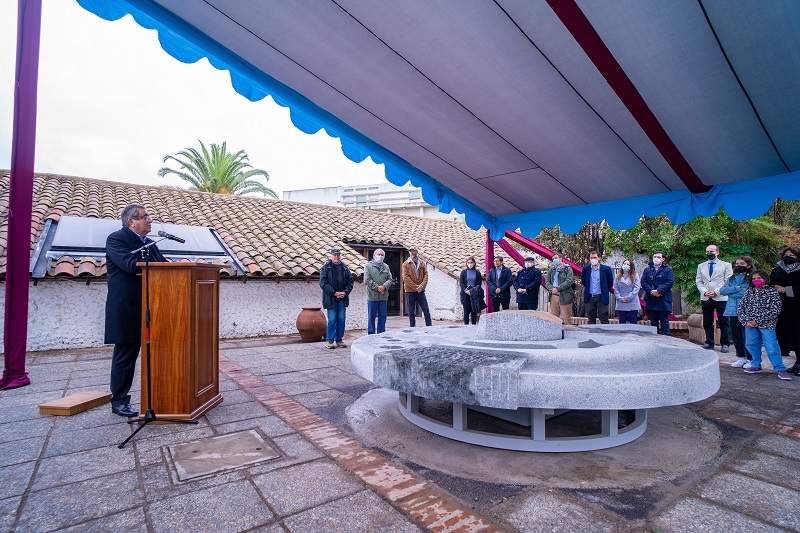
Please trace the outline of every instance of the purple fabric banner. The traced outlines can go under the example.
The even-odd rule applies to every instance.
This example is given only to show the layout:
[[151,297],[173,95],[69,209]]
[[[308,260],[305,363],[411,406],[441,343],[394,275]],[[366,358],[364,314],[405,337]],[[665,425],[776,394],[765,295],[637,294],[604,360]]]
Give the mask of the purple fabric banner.
[[38,70],[41,20],[41,0],[18,0],[17,48],[14,99],[14,111],[8,217],[8,233],[4,320],[4,372],[0,382],[0,390],[24,386],[30,383],[25,367],[27,332],[33,182],[37,104]]

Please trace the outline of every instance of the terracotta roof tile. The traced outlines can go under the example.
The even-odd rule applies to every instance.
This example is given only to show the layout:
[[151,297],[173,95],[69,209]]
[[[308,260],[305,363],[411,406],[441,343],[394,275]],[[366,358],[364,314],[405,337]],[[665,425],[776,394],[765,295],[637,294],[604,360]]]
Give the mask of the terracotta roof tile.
[[[438,268],[455,277],[461,272],[465,258],[470,255],[480,258],[484,253],[485,233],[471,230],[464,223],[438,219],[429,219],[370,211],[249,197],[196,192],[173,188],[138,185],[48,174],[35,174],[34,184],[31,252],[35,246],[48,218],[57,221],[61,215],[118,219],[122,208],[129,203],[142,203],[157,221],[214,228],[245,268],[248,276],[302,278],[317,275],[331,247],[338,246],[343,250],[343,258],[357,278],[362,276],[364,259],[350,244],[392,245],[405,247],[416,244],[422,257]],[[52,265],[47,276],[105,276],[105,260],[97,261],[90,258],[63,258]],[[9,173],[0,169],[0,277],[5,276]],[[235,270],[228,266],[222,275],[234,276]]]

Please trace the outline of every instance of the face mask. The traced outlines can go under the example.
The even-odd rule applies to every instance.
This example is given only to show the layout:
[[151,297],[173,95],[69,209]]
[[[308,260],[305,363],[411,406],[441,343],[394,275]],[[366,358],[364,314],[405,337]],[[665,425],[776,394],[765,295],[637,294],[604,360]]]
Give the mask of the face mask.
[[590,259],[590,262],[592,266],[596,266],[599,262],[599,260],[597,259]]
[[630,269],[630,265],[624,264],[623,263],[622,267],[621,267],[624,272],[628,272]]
[[734,267],[734,272],[737,273],[743,273],[747,272],[748,268],[749,267],[741,265],[737,265],[735,266]]
[[716,258],[716,254],[714,253],[708,252],[706,255],[707,259],[710,261],[714,261]]
[[526,262],[525,265],[526,268],[532,268],[534,265],[534,263],[528,262]]
[[662,263],[662,259],[661,258],[653,257],[653,261],[654,265],[658,266],[659,265]]
[[765,282],[761,279],[753,279],[752,282],[753,286],[759,288],[763,286]]
[[797,260],[796,258],[788,255],[784,255],[786,256],[783,256],[783,260],[784,264],[789,265],[794,264]]
[[553,265],[558,266],[560,263],[560,259],[555,258],[555,259],[552,260]]
[[378,255],[374,256],[374,261],[379,264],[383,262],[384,258],[384,256],[382,255]]
[[470,262],[470,263],[467,264],[468,268],[472,269],[473,268],[475,267],[475,263]]

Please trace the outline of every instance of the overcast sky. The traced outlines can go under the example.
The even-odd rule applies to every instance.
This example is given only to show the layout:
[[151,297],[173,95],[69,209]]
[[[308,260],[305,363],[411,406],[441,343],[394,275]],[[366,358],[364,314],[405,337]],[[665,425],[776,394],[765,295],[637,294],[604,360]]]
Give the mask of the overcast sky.
[[[253,167],[267,170],[271,176],[268,185],[280,195],[285,190],[385,182],[383,167],[368,160],[357,165],[342,156],[339,141],[322,132],[310,136],[291,125],[288,109],[276,105],[269,97],[253,103],[233,91],[228,73],[216,70],[204,59],[189,65],[177,61],[161,49],[155,32],[138,26],[130,16],[110,23],[84,10],[73,0],[43,0],[42,29],[39,70],[36,171],[150,185],[184,185],[180,179],[157,177],[164,156],[188,147],[199,147],[198,138],[207,145],[227,141],[229,151],[246,150]],[[0,168],[10,168],[13,116],[13,91],[16,45],[17,0],[0,0]]]

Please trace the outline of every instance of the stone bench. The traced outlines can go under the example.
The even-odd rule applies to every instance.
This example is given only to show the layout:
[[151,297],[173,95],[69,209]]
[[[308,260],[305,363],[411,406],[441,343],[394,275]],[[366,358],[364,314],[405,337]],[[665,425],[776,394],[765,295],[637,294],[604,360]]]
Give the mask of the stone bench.
[[[592,325],[562,328],[550,314],[536,311],[504,311],[481,316],[478,326],[450,326],[396,330],[382,334],[362,337],[352,344],[351,361],[356,373],[378,385],[400,392],[400,408],[406,418],[432,432],[458,440],[500,448],[535,451],[574,451],[605,448],[629,442],[642,434],[646,427],[646,409],[696,402],[717,392],[720,383],[718,361],[715,354],[680,339],[655,335],[654,327],[641,325]],[[558,439],[546,438],[545,425],[546,420],[570,410],[599,411],[602,430],[596,435]],[[522,438],[474,432],[469,429],[468,413],[471,409],[532,428],[530,437]],[[449,425],[419,413],[419,398],[451,402],[453,406],[453,422]],[[636,415],[625,427],[619,428],[617,415],[621,411],[632,411]]]

